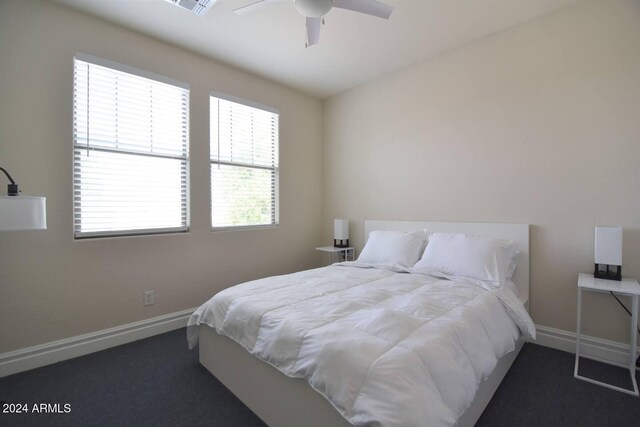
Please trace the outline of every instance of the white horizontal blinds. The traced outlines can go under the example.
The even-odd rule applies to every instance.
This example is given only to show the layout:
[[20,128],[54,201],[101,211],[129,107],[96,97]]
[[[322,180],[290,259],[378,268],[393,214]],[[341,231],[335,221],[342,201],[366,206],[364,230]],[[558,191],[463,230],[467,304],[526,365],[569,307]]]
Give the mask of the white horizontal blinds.
[[278,224],[278,144],[279,116],[277,112],[267,107],[256,106],[232,98],[228,99],[217,96],[210,96],[211,170],[212,228],[217,229],[235,227],[269,226]]
[[188,89],[75,58],[74,65],[74,229],[76,238],[85,237],[183,231],[188,229],[188,189],[189,93]]

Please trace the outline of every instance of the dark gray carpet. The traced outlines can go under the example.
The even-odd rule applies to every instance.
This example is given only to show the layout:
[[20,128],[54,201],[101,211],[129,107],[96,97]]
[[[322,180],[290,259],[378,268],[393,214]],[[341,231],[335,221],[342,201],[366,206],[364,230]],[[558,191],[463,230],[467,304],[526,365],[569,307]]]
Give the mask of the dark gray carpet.
[[[214,426],[264,426],[262,422],[197,362],[197,351],[187,351],[184,328],[154,337],[60,363],[0,379],[0,402],[28,403],[30,408],[36,403],[71,403],[71,414],[28,414],[14,415],[0,414],[0,426],[181,426],[203,425]],[[477,426],[640,426],[640,399],[573,379],[573,355],[527,343],[480,420]],[[585,360],[581,372],[625,385],[630,382],[624,370]]]
[[[526,344],[517,358],[476,425],[480,427],[491,426],[546,426],[595,426],[636,427],[640,426],[640,398],[611,390],[573,378],[575,355],[533,344]],[[579,374],[622,387],[631,388],[631,380],[628,370],[581,358]],[[638,371],[635,378],[639,378]]]
[[71,414],[42,414],[12,415],[0,414],[0,426],[203,426],[265,426],[261,421],[203,367],[198,363],[198,350],[188,351],[185,328],[41,368],[0,379],[0,401],[19,403],[71,403]]

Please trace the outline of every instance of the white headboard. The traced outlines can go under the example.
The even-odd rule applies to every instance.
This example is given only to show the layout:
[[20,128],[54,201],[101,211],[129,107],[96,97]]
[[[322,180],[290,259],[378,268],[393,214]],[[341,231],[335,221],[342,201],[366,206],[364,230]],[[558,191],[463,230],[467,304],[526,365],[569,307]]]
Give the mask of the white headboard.
[[397,221],[365,220],[365,242],[370,232],[375,230],[396,231],[411,231],[421,229],[425,229],[430,232],[461,233],[480,236],[507,239],[517,243],[519,254],[516,271],[512,279],[519,291],[518,298],[528,307],[529,291],[529,224],[489,223],[466,223],[442,222]]

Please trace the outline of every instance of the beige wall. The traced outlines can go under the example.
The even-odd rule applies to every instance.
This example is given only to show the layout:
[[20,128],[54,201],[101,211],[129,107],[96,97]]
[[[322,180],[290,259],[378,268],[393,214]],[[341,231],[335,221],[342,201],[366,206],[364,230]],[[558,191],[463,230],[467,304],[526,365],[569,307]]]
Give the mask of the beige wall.
[[[48,231],[0,233],[0,353],[194,307],[205,301],[218,290],[245,280],[318,266],[321,259],[313,248],[321,243],[322,129],[321,102],[240,70],[218,63],[161,42],[50,3],[33,0],[1,0],[0,5],[0,164],[9,170],[26,194],[48,196]],[[74,241],[72,231],[72,68],[75,51],[116,61],[183,81],[191,85],[191,231],[187,234]],[[281,196],[280,227],[276,229],[211,233],[209,229],[208,94],[213,89],[275,107],[280,110]],[[143,307],[142,292],[153,289],[157,293],[155,306]],[[2,189],[6,179],[0,178]]]
[[[263,79],[144,36],[47,2],[4,0],[0,2],[0,164],[13,174],[26,194],[48,196],[48,231],[0,233],[0,325],[0,353],[194,307],[220,289],[242,281],[316,266],[320,259],[312,248],[329,238],[334,217],[350,218],[354,243],[363,246],[363,219],[525,222],[532,224],[531,312],[537,324],[571,330],[575,329],[575,277],[592,266],[594,224],[619,224],[625,226],[624,275],[640,277],[640,83],[640,4],[632,0],[590,0],[492,36],[409,69],[327,100],[323,110],[319,101]],[[182,80],[191,85],[191,232],[185,234],[73,241],[71,188],[72,58],[76,50]],[[208,138],[208,93],[214,89],[279,108],[281,117],[281,225],[278,229],[211,233],[209,229]],[[587,333],[623,341],[628,330],[626,317],[610,298],[598,295],[585,300]],[[156,305],[142,306],[142,291],[156,290]]]
[[[577,5],[496,34],[419,65],[329,99],[324,104],[325,158],[324,235],[330,238],[333,218],[350,218],[354,242],[362,248],[364,219],[509,222],[531,223],[531,313],[537,324],[575,331],[577,272],[592,270],[594,225],[624,225],[624,274],[640,279],[640,2],[628,0],[586,0]],[[628,318],[610,297],[597,295],[585,299],[585,333],[620,341],[628,340]]]

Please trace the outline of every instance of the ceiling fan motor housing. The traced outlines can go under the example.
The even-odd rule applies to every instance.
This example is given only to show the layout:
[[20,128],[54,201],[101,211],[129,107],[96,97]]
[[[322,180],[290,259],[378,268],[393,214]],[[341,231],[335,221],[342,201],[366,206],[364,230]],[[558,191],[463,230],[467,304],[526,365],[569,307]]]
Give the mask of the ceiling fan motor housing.
[[333,0],[294,0],[294,3],[297,9],[303,16],[308,17],[315,18],[324,16],[332,7]]

